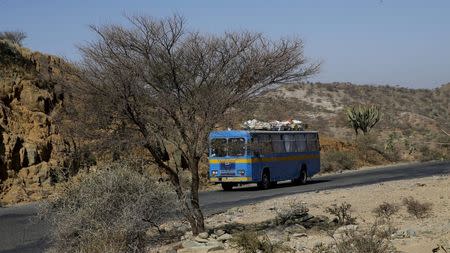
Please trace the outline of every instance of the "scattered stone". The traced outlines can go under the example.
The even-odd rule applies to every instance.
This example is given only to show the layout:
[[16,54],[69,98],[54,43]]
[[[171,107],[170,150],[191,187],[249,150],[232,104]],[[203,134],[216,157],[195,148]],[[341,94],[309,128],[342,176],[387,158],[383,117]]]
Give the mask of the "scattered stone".
[[397,239],[406,238],[414,237],[418,234],[417,233],[414,229],[405,229],[403,230],[399,230],[392,235],[393,238],[399,238]]
[[298,238],[307,237],[307,234],[305,233],[295,233],[291,235],[293,236],[292,237]]
[[415,230],[411,229],[407,229],[406,232],[406,233],[409,237],[413,237],[416,236],[417,232]]
[[220,242],[226,241],[231,239],[233,237],[229,234],[226,233],[222,235],[217,238],[217,241],[222,241]]
[[208,241],[208,239],[200,238],[202,237],[198,236],[194,238],[194,241],[201,243],[207,243]]
[[203,233],[199,233],[198,236],[199,238],[203,239],[207,239],[209,236],[210,235],[206,232],[201,232]]
[[181,244],[183,248],[189,248],[203,246],[204,244],[197,242],[189,240],[184,240],[186,241],[182,241]]
[[347,232],[355,231],[359,228],[358,227],[357,225],[344,225],[346,226],[342,226],[335,230],[334,234],[333,235],[334,238],[339,238],[343,237],[341,236]]
[[309,214],[307,214],[298,219],[300,222],[304,222],[309,220],[315,217]]
[[306,232],[306,228],[304,226],[297,224],[295,224],[286,228],[285,229],[286,232],[290,234],[300,233],[304,233]]
[[216,230],[215,229],[214,234],[217,236],[221,236],[226,233],[225,232],[225,231],[220,229]]

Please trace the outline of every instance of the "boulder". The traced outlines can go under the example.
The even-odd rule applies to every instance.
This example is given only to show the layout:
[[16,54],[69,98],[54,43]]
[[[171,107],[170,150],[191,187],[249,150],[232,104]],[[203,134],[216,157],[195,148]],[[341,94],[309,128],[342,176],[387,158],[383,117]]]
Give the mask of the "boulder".
[[201,232],[203,233],[199,233],[198,236],[199,238],[206,239],[210,236],[209,235],[207,232]]
[[207,243],[208,241],[208,239],[205,239],[199,236],[196,236],[194,239],[195,242],[203,243]]
[[221,236],[226,233],[225,232],[225,231],[220,229],[216,230],[215,229],[214,234],[217,236]]
[[229,234],[226,233],[222,235],[217,238],[217,241],[219,241],[223,242],[231,239],[233,237]]

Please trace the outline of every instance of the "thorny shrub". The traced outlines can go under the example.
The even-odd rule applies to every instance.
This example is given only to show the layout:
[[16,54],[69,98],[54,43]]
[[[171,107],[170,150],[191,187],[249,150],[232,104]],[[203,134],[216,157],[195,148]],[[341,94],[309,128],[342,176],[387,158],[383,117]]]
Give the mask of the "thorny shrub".
[[329,207],[328,206],[325,210],[326,212],[336,216],[337,221],[338,225],[344,225],[355,224],[356,222],[356,218],[351,216],[351,204],[344,202],[339,205],[335,204],[334,204]]
[[384,202],[381,204],[373,210],[373,212],[377,217],[381,218],[390,219],[392,215],[396,214],[399,210],[399,206],[398,205],[386,202]]
[[432,209],[432,203],[426,202],[422,203],[410,196],[410,197],[405,198],[403,199],[403,203],[406,207],[407,208],[407,212],[417,218],[423,218],[427,217],[430,213]]
[[67,183],[57,197],[40,207],[40,216],[48,220],[52,226],[52,251],[57,252],[144,252],[146,246],[157,241],[161,235],[157,233],[153,238],[145,234],[152,228],[160,232],[160,225],[178,215],[174,193],[165,184],[156,182],[148,176],[139,172],[136,168],[127,163],[117,163],[101,168],[95,172],[83,175],[77,183],[73,180]]

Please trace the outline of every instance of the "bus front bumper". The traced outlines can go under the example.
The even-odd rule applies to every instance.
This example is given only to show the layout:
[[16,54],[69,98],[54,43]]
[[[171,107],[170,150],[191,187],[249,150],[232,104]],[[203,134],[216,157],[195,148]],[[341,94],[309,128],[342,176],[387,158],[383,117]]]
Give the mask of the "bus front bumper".
[[252,182],[252,178],[250,177],[212,177],[211,179],[210,177],[210,182],[216,183],[227,182],[234,182],[239,183],[248,182]]

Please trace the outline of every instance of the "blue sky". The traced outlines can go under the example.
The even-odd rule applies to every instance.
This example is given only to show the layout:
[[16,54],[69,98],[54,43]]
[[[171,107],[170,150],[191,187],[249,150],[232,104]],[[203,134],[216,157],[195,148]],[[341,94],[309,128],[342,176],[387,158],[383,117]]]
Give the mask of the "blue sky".
[[21,30],[27,33],[29,37],[24,44],[32,49],[62,56],[73,60],[80,59],[76,46],[94,38],[88,28],[88,24],[125,23],[123,14],[146,14],[157,17],[164,17],[177,12],[187,19],[190,28],[205,32],[218,33],[229,30],[247,30],[261,32],[274,39],[284,36],[299,36],[305,41],[305,54],[314,61],[323,61],[322,71],[310,81],[330,82],[335,81],[347,81],[362,84],[387,84],[418,88],[433,88],[450,81],[450,1],[446,0],[421,1],[417,0],[347,0],[273,1],[241,0],[155,1],[147,0],[133,1],[79,0],[75,1],[51,0],[0,0],[0,30]]

